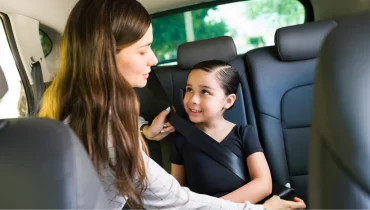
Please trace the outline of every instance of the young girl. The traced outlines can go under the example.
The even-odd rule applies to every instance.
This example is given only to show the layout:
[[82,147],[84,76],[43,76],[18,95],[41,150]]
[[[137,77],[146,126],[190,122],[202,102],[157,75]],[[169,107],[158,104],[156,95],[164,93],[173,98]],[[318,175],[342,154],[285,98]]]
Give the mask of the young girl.
[[214,60],[198,63],[189,74],[186,86],[186,92],[184,98],[184,107],[190,120],[197,127],[222,145],[245,161],[248,169],[247,177],[250,181],[246,184],[241,180],[236,178],[234,174],[195,146],[188,142],[185,137],[179,136],[175,142],[171,160],[172,164],[172,174],[179,182],[182,186],[186,186],[190,189],[195,192],[223,198],[235,202],[243,202],[247,200],[253,203],[257,203],[272,193],[272,182],[269,168],[259,141],[254,132],[252,126],[237,125],[224,119],[223,115],[225,111],[232,107],[236,99],[236,93],[240,82],[238,72],[232,67],[223,61]]

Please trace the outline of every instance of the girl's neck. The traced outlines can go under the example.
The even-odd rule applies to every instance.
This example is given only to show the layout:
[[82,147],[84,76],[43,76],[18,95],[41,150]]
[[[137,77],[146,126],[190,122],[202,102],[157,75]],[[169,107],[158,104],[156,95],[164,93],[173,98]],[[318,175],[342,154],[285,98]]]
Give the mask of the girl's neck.
[[204,132],[206,132],[216,130],[222,128],[230,122],[226,120],[222,117],[219,117],[221,118],[210,120],[212,121],[203,122],[195,124],[196,126],[197,127]]
[[205,122],[196,124],[197,127],[211,137],[216,141],[220,143],[221,142],[222,142],[231,131],[235,125],[235,124],[232,123],[226,120],[222,117],[222,119],[214,120],[211,121],[213,122]]

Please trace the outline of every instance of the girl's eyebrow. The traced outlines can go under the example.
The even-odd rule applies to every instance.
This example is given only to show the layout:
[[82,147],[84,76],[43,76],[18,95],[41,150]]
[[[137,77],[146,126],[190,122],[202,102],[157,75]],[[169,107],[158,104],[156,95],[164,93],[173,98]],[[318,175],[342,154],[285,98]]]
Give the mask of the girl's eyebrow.
[[200,87],[208,89],[214,90],[214,88],[212,88],[206,85],[200,85]]
[[[206,85],[200,85],[198,86],[202,88],[214,90],[215,89],[211,87]],[[189,87],[193,86],[190,84],[186,84],[186,86],[191,86]]]

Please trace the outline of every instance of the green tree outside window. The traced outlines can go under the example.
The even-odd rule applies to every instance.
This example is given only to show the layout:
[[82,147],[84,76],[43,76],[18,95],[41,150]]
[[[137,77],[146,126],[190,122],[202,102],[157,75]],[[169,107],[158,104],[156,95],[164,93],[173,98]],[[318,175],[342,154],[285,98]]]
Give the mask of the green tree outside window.
[[[228,35],[232,36],[238,48],[238,53],[244,53],[251,49],[264,46],[270,44],[276,29],[281,27],[303,23],[305,16],[305,11],[303,5],[297,0],[250,0],[246,1],[236,2],[209,8],[204,8],[153,19],[153,29],[154,39],[152,48],[160,63],[175,61],[177,57],[177,50],[178,46],[186,42],[211,38],[219,36]],[[268,30],[258,29],[262,26],[257,25],[249,28],[245,26],[246,22],[254,22],[263,22],[263,27]],[[225,11],[225,5],[231,7],[231,10]],[[191,23],[190,38],[189,37],[189,18]],[[245,30],[246,28],[252,33],[246,34]],[[212,13],[217,13],[217,15],[212,15]]]

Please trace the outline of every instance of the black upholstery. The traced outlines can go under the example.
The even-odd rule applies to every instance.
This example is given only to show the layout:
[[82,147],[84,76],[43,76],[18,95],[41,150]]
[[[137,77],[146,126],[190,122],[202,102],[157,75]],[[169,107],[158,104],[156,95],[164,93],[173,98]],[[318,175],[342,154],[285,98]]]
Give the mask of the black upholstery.
[[[145,88],[136,88],[135,90],[137,95],[140,102],[140,116],[141,116],[150,123],[162,110],[167,109],[163,105],[158,99],[148,88],[144,87]],[[169,157],[169,149],[171,140],[170,137],[160,141],[154,141],[148,140],[146,141],[149,151],[150,156],[154,161],[160,165],[169,172],[170,168]],[[165,67],[159,67],[164,69],[162,71],[158,69],[153,69],[156,73],[158,77],[168,96],[172,96],[172,77],[170,73],[173,70],[177,67],[171,66]],[[160,74],[162,73],[166,73],[167,71],[168,68],[168,74]],[[173,97],[169,97],[171,101]]]
[[370,13],[365,13],[342,22],[328,37],[323,46],[318,64],[316,79],[313,130],[311,150],[309,203],[312,208],[319,209],[370,209],[370,171],[368,165],[370,158],[370,97],[369,93],[370,63]]
[[[322,24],[326,22],[312,23],[305,25],[301,25],[280,29],[275,36],[280,36],[276,41],[285,40],[276,44],[276,46],[265,47],[253,50],[246,54],[246,60],[251,79],[252,94],[255,105],[256,116],[261,139],[271,171],[273,180],[283,185],[290,183],[297,193],[302,199],[306,200],[307,196],[308,160],[308,151],[311,128],[312,100],[313,94],[314,75],[316,66],[316,58],[300,60],[289,62],[281,60],[278,54],[277,45],[282,49],[292,48],[297,42],[307,42],[307,36],[311,36],[311,33],[301,33],[301,29],[307,32],[307,28],[323,36],[321,37],[315,36],[320,40],[324,40],[326,34],[317,31],[321,30],[329,32],[329,28],[333,28],[336,22],[327,21],[327,24]],[[294,41],[290,44],[283,35],[288,34],[289,38]],[[299,43],[296,47],[303,47]],[[312,51],[318,51],[320,49],[312,49]],[[293,52],[293,49],[291,49],[286,52]],[[292,32],[297,32],[296,37]],[[283,30],[288,30],[287,34]],[[316,48],[321,48],[317,44]]]
[[234,59],[237,54],[236,47],[232,38],[228,36],[221,36],[219,37],[211,38],[209,39],[190,42],[183,44],[178,47],[177,57],[178,67],[181,69],[189,69],[199,62],[207,60],[217,59],[218,60],[222,60],[228,62]]
[[[237,124],[247,124],[252,125],[256,130],[256,124],[249,86],[245,68],[245,64],[242,56],[237,56],[236,51],[232,50],[226,50],[220,54],[220,46],[226,49],[236,49],[233,40],[229,37],[219,37],[211,39],[186,43],[180,46],[178,52],[179,66],[168,66],[158,67],[154,69],[166,92],[180,116],[187,118],[186,114],[184,110],[183,103],[184,90],[187,78],[192,66],[201,61],[199,58],[210,60],[211,59],[220,59],[233,65],[238,71],[241,77],[241,84],[238,90],[237,99],[233,108],[225,112],[225,118]],[[145,88],[136,90],[141,104],[141,113],[156,116],[160,111],[164,109],[149,90]],[[169,151],[169,142],[171,142],[170,136],[168,139],[157,143],[155,142],[150,142],[149,148],[154,158],[158,158],[157,152],[161,152],[162,156],[162,160],[155,160],[159,163],[162,163],[162,166],[169,171],[169,161],[168,157]],[[200,56],[196,53],[194,53],[197,49],[201,49],[202,52],[206,52],[209,54]],[[161,144],[161,148],[159,151],[157,144]],[[180,62],[183,62],[182,68],[180,68]]]
[[321,21],[317,22],[313,22],[304,24],[297,26],[289,26],[281,28],[276,31],[275,38],[275,43],[280,59],[284,61],[296,61],[316,58],[318,55],[321,46],[326,36],[337,24],[333,21]]
[[[85,150],[73,132],[65,125],[60,122],[52,120],[40,118],[25,118],[21,119],[1,119],[0,122],[0,190],[0,209],[107,209],[108,205],[104,190],[99,180],[95,170]],[[7,82],[0,76],[0,93]]]

